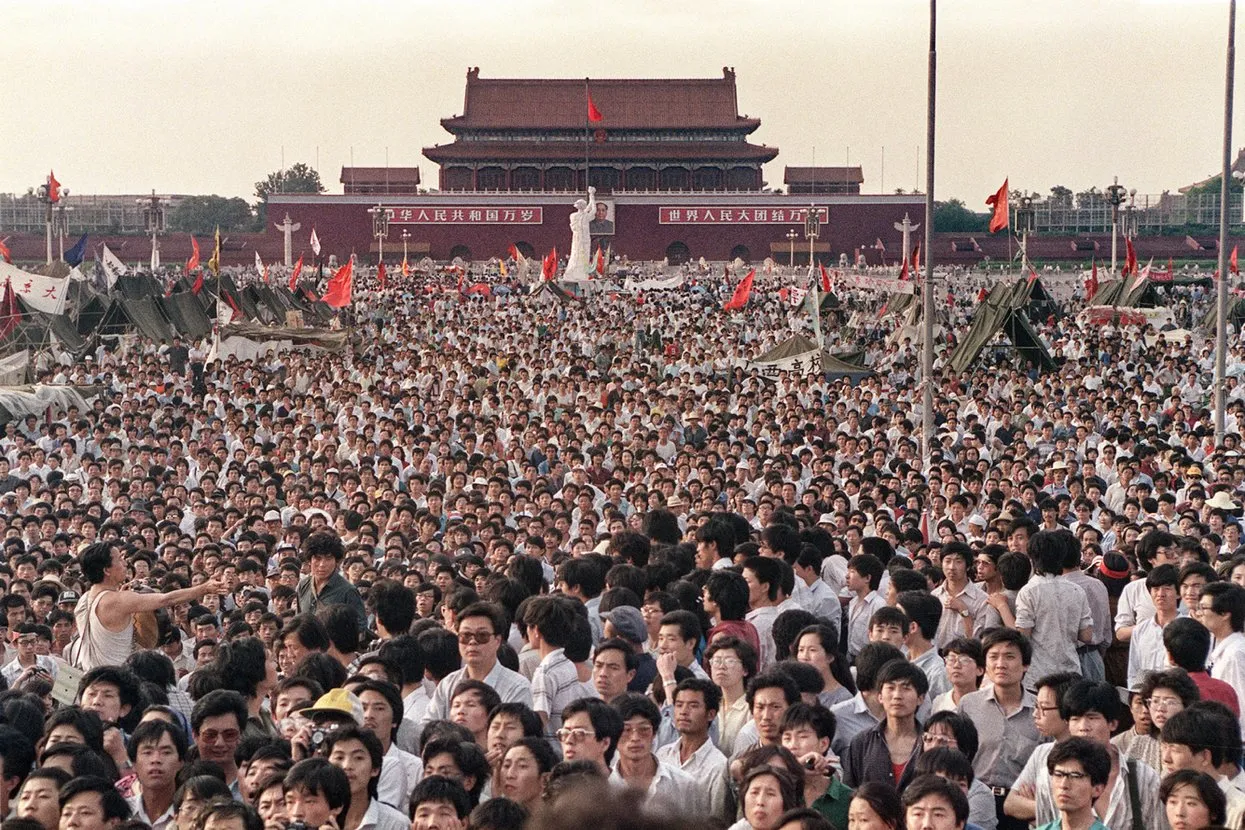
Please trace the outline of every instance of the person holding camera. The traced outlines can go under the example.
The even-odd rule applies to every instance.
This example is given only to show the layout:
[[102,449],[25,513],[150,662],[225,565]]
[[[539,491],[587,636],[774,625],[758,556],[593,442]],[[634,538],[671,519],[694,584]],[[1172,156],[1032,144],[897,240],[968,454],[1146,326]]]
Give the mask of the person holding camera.
[[17,688],[22,683],[32,678],[42,676],[54,683],[57,672],[56,662],[52,657],[37,654],[36,649],[39,636],[39,628],[47,628],[30,622],[19,625],[16,633],[17,655],[14,659],[2,667],[0,671],[9,688]]

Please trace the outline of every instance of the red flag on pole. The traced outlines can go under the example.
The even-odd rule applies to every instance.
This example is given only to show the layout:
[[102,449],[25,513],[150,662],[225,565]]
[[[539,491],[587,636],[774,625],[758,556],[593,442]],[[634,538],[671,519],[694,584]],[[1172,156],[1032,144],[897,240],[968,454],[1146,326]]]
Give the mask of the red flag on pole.
[[557,252],[555,247],[547,254],[542,263],[542,278],[546,281],[552,281],[556,275],[557,267]]
[[606,264],[602,249],[598,247],[596,258],[595,267],[596,273],[600,276],[605,276]]
[[48,197],[49,201],[53,203],[59,202],[61,185],[55,178],[54,173],[50,170],[47,183]]
[[12,263],[12,259],[10,250],[7,245],[7,236],[5,240],[0,240],[0,257],[2,257],[4,261],[10,264]]
[[1132,240],[1126,237],[1125,239],[1126,249],[1126,259],[1123,271],[1121,276],[1127,276],[1138,273],[1138,265],[1136,253]]
[[1230,273],[1239,275],[1238,260],[1238,247],[1234,246],[1231,253],[1229,261],[1229,269]]
[[898,278],[901,281],[907,281],[909,278],[909,260],[905,257],[902,261],[901,270]]
[[596,106],[589,91],[588,92],[586,87],[587,105],[587,120],[592,123],[597,123],[603,121],[603,115]]
[[1099,286],[1096,259],[1091,258],[1091,276],[1086,282],[1086,296],[1087,300],[1096,294]]
[[383,261],[378,263],[378,279],[381,290],[387,290],[387,273]]
[[723,311],[731,311],[741,309],[747,304],[752,288],[755,276],[755,269],[752,269],[748,274],[737,286],[731,298],[723,307]]
[[824,264],[819,263],[819,269],[821,281],[821,289],[823,292],[830,293],[832,289],[830,278]]
[[993,214],[988,227],[989,232],[994,233],[1009,226],[1008,191],[1008,180],[1006,179],[997,192],[986,199],[985,203],[994,208]]
[[192,235],[191,239],[192,249],[192,253],[186,264],[185,269],[187,273],[191,273],[200,267],[200,250],[196,239]]
[[296,290],[303,265],[304,259],[302,254],[300,256],[294,267],[289,284],[289,290],[294,291]]
[[196,295],[200,294],[204,285],[204,275],[201,269],[197,274],[194,284],[192,286],[192,294]]
[[1039,277],[1036,271],[1031,265],[1029,275],[1027,279],[1027,284],[1032,284]]
[[920,261],[921,243],[918,241],[912,252],[911,263],[911,269],[914,276],[920,273]]
[[329,281],[324,295],[321,299],[332,308],[341,308],[352,303],[352,288],[353,276],[352,271],[353,259],[349,259],[336,273]]

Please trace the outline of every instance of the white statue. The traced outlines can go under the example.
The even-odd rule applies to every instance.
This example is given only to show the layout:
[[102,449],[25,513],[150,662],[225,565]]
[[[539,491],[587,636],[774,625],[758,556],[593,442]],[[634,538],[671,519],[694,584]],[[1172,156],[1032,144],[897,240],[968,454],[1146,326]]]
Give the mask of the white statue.
[[589,186],[588,191],[589,197],[587,201],[580,199],[575,202],[575,211],[569,217],[572,239],[566,270],[563,279],[571,281],[589,279],[591,251],[590,223],[594,217],[596,208],[595,187]]

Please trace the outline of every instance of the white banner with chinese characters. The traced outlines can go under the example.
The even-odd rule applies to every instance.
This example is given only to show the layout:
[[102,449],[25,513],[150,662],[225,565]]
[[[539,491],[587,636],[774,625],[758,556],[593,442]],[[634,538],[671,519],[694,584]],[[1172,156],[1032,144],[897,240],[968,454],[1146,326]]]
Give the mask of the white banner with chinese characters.
[[[803,223],[811,206],[798,207],[794,206],[752,207],[736,206],[659,207],[659,224],[784,224]],[[821,223],[828,222],[828,208],[820,205],[817,210]]]
[[681,273],[665,278],[658,277],[638,280],[627,276],[623,287],[625,291],[644,291],[667,290],[680,288],[685,283],[685,278]]
[[539,225],[543,223],[543,211],[542,207],[517,206],[480,207],[476,206],[416,207],[396,206],[387,208],[390,224],[464,224],[473,225],[506,224]]
[[913,281],[876,277],[848,272],[836,272],[836,283],[841,286],[870,289],[899,294],[914,294],[916,286]]
[[797,376],[802,376],[812,373],[817,373],[821,372],[820,350],[813,350],[777,360],[764,362],[750,361],[746,363],[747,368],[757,370],[762,377],[770,379],[776,379],[784,372],[790,372]]
[[63,314],[69,286],[69,277],[55,278],[42,276],[24,271],[8,263],[0,261],[0,286],[6,281],[11,283],[13,291],[29,307],[39,311],[51,314]]

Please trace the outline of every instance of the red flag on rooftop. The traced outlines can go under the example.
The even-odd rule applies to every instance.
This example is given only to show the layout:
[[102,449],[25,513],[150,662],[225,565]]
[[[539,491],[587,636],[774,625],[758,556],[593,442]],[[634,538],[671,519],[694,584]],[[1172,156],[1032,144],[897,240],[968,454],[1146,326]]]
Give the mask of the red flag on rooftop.
[[747,304],[752,289],[755,276],[755,269],[752,269],[748,274],[737,286],[731,298],[722,308],[726,311],[731,311],[741,309]]
[[329,281],[324,295],[321,299],[332,308],[343,308],[352,302],[353,258],[343,265]]
[[989,232],[994,233],[1009,226],[1008,191],[1008,179],[1006,179],[998,191],[986,199],[985,203],[994,208],[993,214],[988,227]]
[[303,265],[304,258],[301,254],[294,267],[289,284],[289,289],[291,292],[296,290]]
[[587,84],[587,80],[585,80],[585,89],[587,105],[587,120],[592,123],[597,123],[603,121],[603,115],[596,106],[593,100]]

